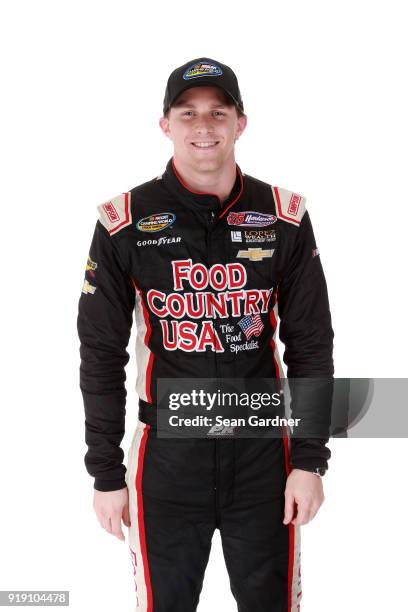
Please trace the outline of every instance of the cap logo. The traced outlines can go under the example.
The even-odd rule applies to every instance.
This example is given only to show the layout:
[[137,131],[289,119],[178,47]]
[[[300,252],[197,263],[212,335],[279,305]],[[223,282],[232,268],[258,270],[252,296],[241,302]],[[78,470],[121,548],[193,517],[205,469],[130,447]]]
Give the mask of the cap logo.
[[200,62],[191,66],[184,72],[183,77],[184,80],[188,80],[201,77],[210,76],[219,76],[223,74],[222,69],[218,65],[209,63]]

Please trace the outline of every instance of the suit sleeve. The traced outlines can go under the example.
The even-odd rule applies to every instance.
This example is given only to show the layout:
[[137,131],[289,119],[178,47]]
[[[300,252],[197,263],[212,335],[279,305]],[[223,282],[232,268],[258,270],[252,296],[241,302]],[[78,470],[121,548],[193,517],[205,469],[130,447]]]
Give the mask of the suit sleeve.
[[326,282],[316,246],[314,235],[309,215],[306,211],[299,226],[290,258],[278,287],[278,312],[280,320],[280,329],[279,336],[285,347],[283,359],[287,367],[287,373],[291,394],[292,417],[301,419],[300,424],[291,440],[291,467],[310,470],[319,467],[327,468],[331,454],[327,444],[329,437],[331,410],[333,390],[333,333]]
[[125,432],[126,379],[125,366],[130,358],[126,349],[130,338],[135,297],[135,293],[130,276],[124,270],[112,238],[99,220],[96,225],[91,245],[83,289],[79,300],[77,326],[80,343],[80,386],[83,398],[85,413],[85,440],[88,447],[84,460],[88,473],[95,478],[94,488],[101,491],[110,491],[122,489],[126,486],[125,477],[126,468],[123,464],[124,453],[120,445]]

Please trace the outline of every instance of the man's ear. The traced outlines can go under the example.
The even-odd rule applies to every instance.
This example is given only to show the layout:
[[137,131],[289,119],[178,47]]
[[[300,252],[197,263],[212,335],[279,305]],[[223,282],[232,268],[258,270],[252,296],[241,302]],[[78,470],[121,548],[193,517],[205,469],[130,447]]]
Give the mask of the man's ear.
[[162,131],[165,135],[166,136],[171,139],[169,125],[169,121],[168,117],[164,116],[160,118],[159,123],[160,127]]
[[238,118],[237,125],[237,127],[235,137],[235,142],[241,136],[247,125],[247,115],[243,115]]

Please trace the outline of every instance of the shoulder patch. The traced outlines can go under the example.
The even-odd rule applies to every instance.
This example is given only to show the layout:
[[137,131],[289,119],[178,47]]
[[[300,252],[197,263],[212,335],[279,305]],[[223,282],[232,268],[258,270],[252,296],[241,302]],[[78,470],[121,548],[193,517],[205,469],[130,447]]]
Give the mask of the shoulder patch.
[[114,198],[98,206],[97,205],[100,215],[99,219],[102,224],[108,231],[111,236],[125,227],[131,224],[132,220],[131,213],[131,207],[130,205],[131,195],[130,191],[117,196]]
[[294,225],[299,226],[306,209],[305,206],[306,198],[300,195],[283,188],[272,186],[272,191],[276,207],[276,214],[278,218]]

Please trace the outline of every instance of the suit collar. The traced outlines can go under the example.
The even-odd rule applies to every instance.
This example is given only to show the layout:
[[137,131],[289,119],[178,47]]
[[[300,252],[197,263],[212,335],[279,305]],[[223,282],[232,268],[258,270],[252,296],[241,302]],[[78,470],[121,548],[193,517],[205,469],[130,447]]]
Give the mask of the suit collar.
[[226,213],[242,196],[244,189],[244,177],[237,163],[236,166],[236,180],[229,196],[223,203],[217,195],[209,193],[192,191],[183,181],[174,164],[173,158],[171,158],[166,165],[166,169],[162,177],[167,188],[179,199],[188,206],[194,206],[195,209],[206,211],[218,211],[219,218],[223,217]]

